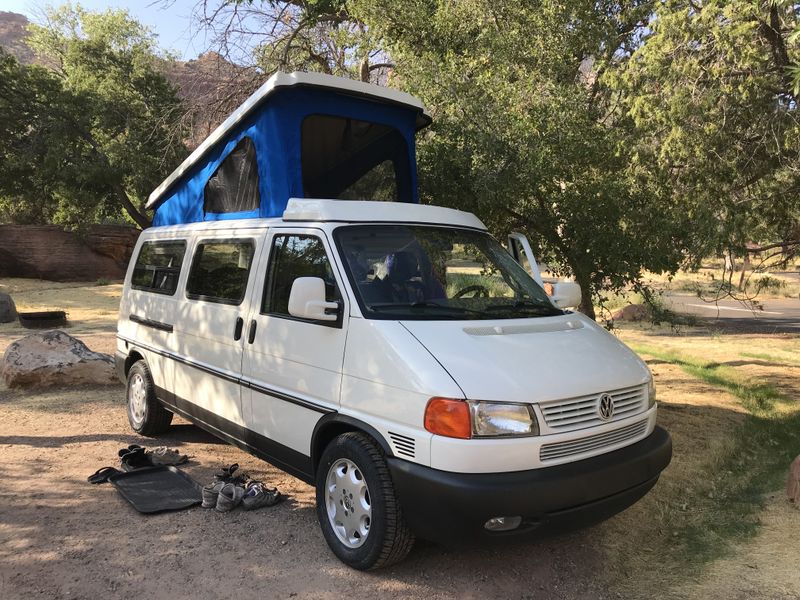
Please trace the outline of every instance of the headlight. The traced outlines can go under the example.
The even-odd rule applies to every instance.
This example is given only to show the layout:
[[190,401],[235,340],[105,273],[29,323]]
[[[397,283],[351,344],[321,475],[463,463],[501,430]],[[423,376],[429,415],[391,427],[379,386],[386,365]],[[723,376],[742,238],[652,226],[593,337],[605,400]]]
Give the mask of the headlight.
[[471,419],[473,437],[524,436],[539,435],[538,423],[532,411],[528,405],[499,403],[482,401],[468,401]]
[[539,434],[538,423],[530,405],[480,401],[475,401],[435,397],[430,399],[426,407],[424,418],[425,429],[434,434],[461,439],[488,437],[500,437],[531,436]]
[[647,391],[648,397],[648,409],[652,408],[656,402],[656,389],[653,376],[652,375],[648,385]]

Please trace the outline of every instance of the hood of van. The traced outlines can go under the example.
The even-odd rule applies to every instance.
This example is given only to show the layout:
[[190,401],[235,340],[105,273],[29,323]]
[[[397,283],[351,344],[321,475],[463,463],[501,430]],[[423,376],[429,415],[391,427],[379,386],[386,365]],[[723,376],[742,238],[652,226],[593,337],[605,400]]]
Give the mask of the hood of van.
[[540,402],[597,393],[645,383],[650,377],[649,370],[641,359],[617,339],[585,316],[578,314],[568,314],[534,319],[479,321],[403,321],[402,325],[441,363],[469,399],[520,402]]

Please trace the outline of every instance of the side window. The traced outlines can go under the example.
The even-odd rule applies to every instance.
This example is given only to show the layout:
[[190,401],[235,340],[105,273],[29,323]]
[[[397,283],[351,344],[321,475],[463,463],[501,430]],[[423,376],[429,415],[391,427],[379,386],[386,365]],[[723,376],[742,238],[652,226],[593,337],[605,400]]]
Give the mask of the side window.
[[178,241],[149,241],[143,243],[135,263],[131,281],[131,285],[134,289],[170,295],[175,293],[186,248],[186,241],[180,240]]
[[254,250],[254,242],[250,240],[215,240],[200,242],[196,248],[187,284],[186,293],[188,298],[220,303],[239,305],[244,298]]
[[292,234],[275,236],[270,254],[266,285],[261,312],[288,316],[288,301],[292,285],[295,279],[301,277],[321,277],[325,282],[327,301],[335,301],[340,298],[331,266],[324,245],[318,237],[310,235]]
[[217,214],[256,210],[260,207],[258,170],[254,142],[248,137],[244,137],[222,162],[211,177],[205,187],[204,192],[204,212]]

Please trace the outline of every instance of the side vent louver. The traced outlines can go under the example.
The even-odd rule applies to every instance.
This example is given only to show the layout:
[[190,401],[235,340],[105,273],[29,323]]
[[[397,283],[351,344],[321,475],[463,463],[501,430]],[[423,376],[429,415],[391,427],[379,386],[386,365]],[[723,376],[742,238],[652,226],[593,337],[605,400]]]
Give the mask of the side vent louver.
[[389,437],[391,438],[394,450],[397,455],[410,458],[415,458],[415,442],[414,438],[391,432],[389,432]]

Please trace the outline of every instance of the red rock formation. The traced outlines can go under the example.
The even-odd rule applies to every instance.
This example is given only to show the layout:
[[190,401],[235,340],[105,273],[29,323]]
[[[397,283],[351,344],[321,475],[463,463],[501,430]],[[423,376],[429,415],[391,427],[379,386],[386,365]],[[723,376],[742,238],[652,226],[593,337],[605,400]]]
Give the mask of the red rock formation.
[[102,278],[115,280],[122,279],[140,231],[132,227],[103,225],[90,226],[87,235],[83,238],[58,226],[50,225],[41,226],[27,225],[0,225],[0,276],[38,278],[56,281],[92,281]]

